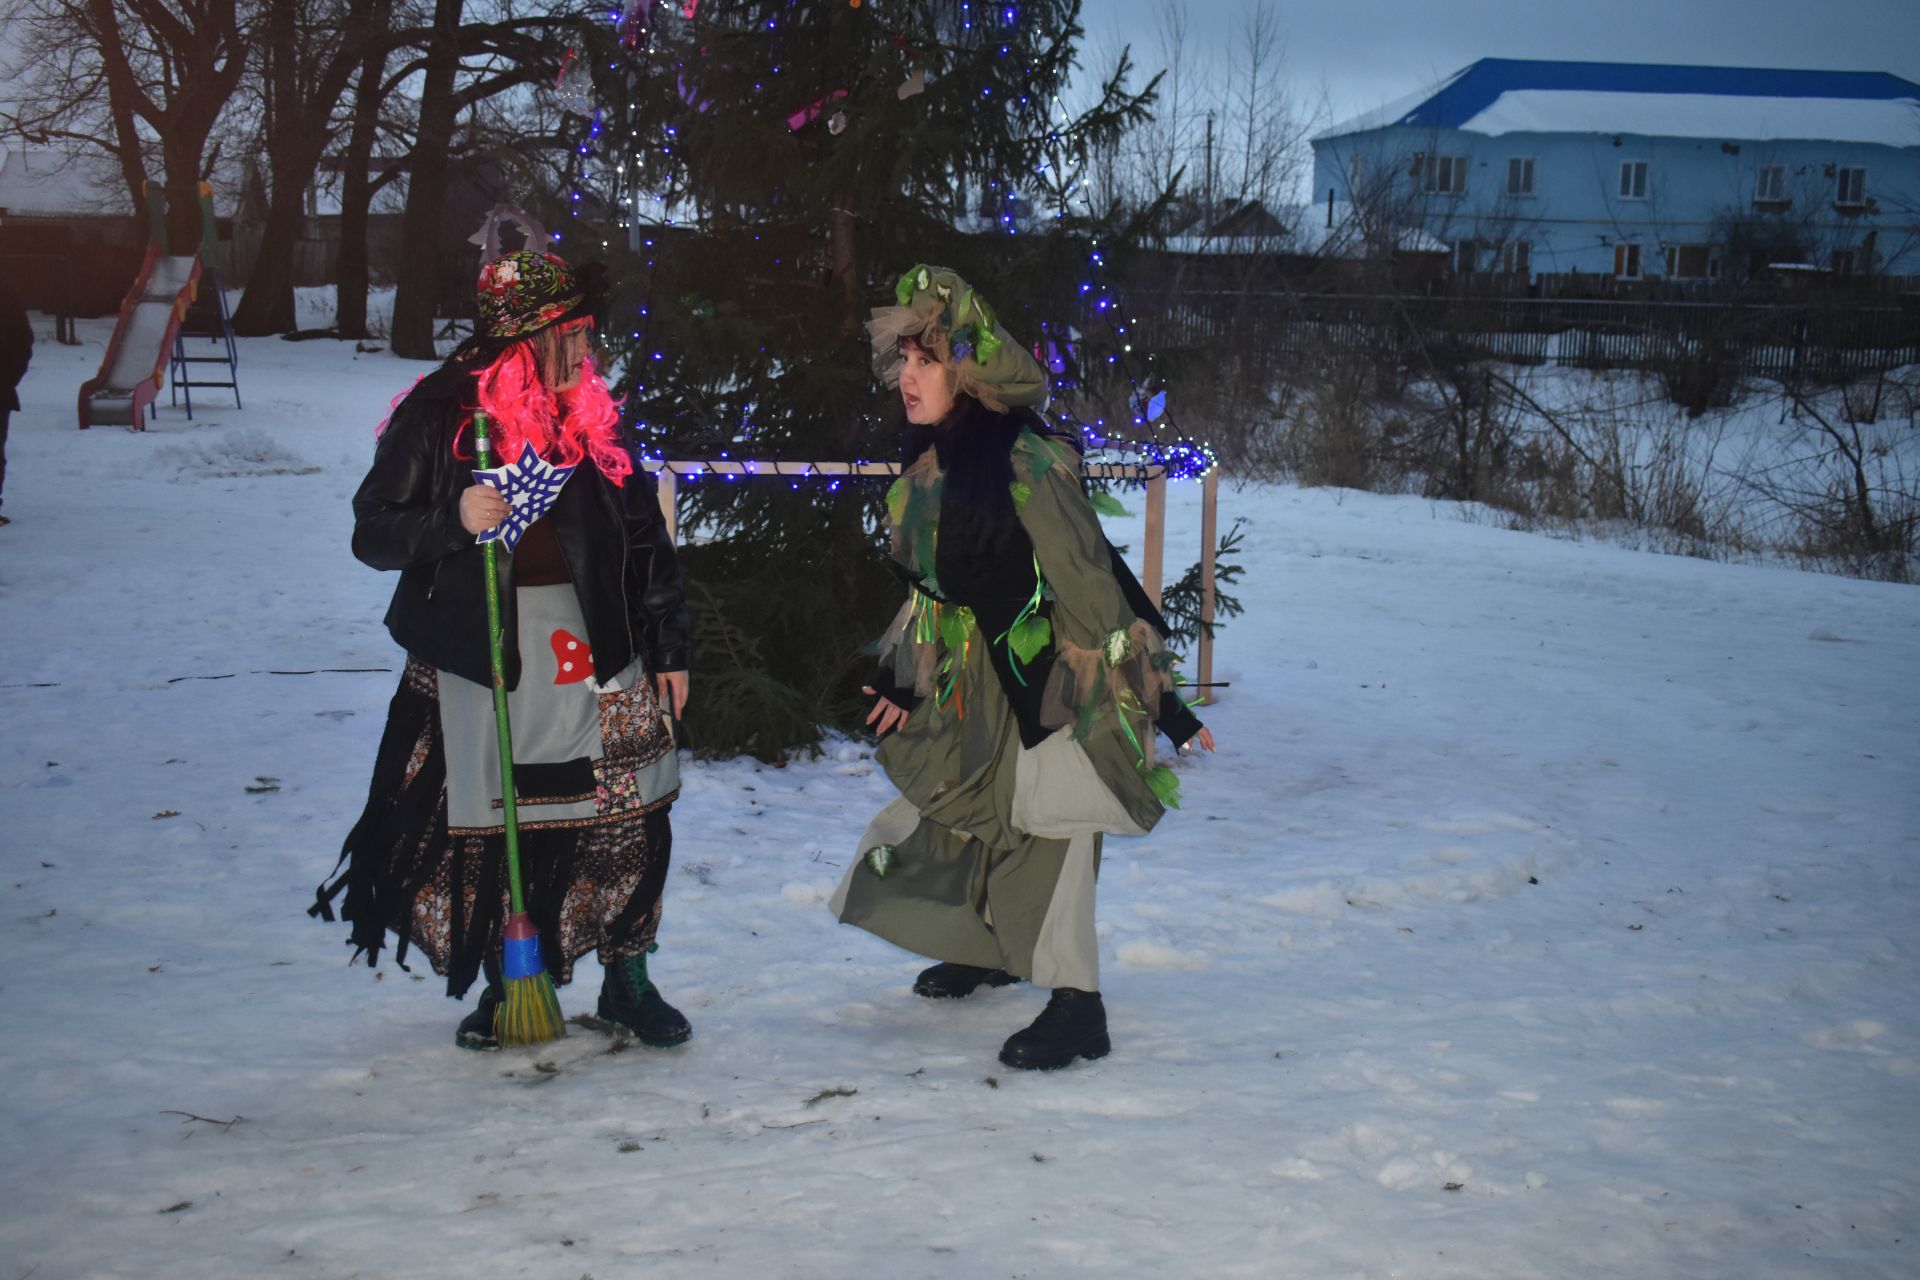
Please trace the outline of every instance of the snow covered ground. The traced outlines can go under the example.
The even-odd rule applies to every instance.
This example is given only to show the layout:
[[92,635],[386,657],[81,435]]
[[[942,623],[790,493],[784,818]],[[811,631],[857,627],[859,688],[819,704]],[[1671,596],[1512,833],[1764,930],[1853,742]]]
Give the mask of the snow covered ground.
[[[1219,756],[1186,764],[1186,806],[1150,838],[1109,844],[1099,926],[1115,1053],[1052,1076],[1010,1074],[994,1053],[1042,1004],[1025,986],[937,1006],[908,993],[918,960],[831,920],[823,905],[859,830],[890,789],[857,743],[782,770],[744,762],[689,767],[656,976],[697,1029],[688,1047],[657,1054],[581,1032],[543,1050],[471,1056],[450,1043],[459,1012],[425,970],[347,968],[343,932],[302,914],[360,801],[392,683],[397,654],[378,623],[392,581],[350,559],[348,504],[388,401],[425,367],[331,341],[242,343],[245,408],[164,413],[150,433],[73,429],[73,393],[99,362],[110,322],[82,322],[80,349],[52,345],[45,322],[13,430],[0,559],[0,1121],[0,1277],[1058,1277],[1905,1277],[1920,1273],[1920,887],[1920,591],[1761,566],[1715,564],[1509,532],[1419,499],[1285,488],[1226,490],[1225,514],[1246,516],[1247,615],[1222,634]],[[1198,491],[1175,493],[1169,563],[1192,558]],[[562,1001],[590,1012],[596,967]]]

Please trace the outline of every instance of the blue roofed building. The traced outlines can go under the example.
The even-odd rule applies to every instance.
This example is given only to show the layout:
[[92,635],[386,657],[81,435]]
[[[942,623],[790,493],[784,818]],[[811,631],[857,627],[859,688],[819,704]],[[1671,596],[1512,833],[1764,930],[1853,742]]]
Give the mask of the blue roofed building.
[[1329,129],[1313,139],[1316,202],[1368,209],[1449,243],[1455,272],[1495,272],[1520,281],[1579,274],[1625,280],[1716,281],[1787,275],[1920,277],[1920,84],[1883,73],[1489,59],[1473,63],[1434,87]]

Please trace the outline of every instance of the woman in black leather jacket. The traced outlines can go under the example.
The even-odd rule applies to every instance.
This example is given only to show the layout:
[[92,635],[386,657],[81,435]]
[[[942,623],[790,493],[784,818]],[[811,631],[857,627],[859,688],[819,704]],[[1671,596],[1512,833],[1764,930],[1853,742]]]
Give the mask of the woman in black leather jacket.
[[667,812],[679,789],[670,718],[686,705],[690,642],[682,579],[652,481],[618,440],[618,413],[588,353],[598,278],[549,254],[519,252],[489,264],[480,277],[477,335],[413,388],[383,427],[372,466],[354,498],[353,554],[372,567],[400,572],[385,624],[409,655],[376,761],[368,803],[341,850],[345,872],[321,890],[313,912],[332,919],[331,900],[344,888],[350,943],[376,961],[389,928],[397,935],[396,961],[416,944],[456,998],[484,971],[488,985],[455,1037],[464,1048],[493,1048],[493,1010],[502,998],[498,959],[508,896],[484,594],[484,552],[475,539],[508,516],[507,499],[474,479],[473,412],[488,412],[498,462],[517,460],[524,444],[551,465],[574,468],[548,511],[529,526],[502,563],[505,674],[513,725],[523,881],[549,973],[565,984],[579,955],[598,949],[606,970],[597,1012],[656,1048],[684,1042],[688,1022],[661,998],[648,976],[672,842]]

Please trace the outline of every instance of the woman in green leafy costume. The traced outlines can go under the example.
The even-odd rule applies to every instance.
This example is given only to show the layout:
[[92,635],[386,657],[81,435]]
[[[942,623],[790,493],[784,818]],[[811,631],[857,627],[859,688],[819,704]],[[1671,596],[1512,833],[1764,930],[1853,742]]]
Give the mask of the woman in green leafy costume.
[[909,598],[877,647],[872,722],[884,737],[877,757],[902,794],[873,820],[831,905],[837,917],[941,962],[919,975],[914,991],[926,997],[957,997],[1026,979],[1053,990],[1045,1011],[1006,1042],[999,1059],[1010,1067],[1052,1069],[1109,1052],[1094,926],[1094,885],[1104,834],[1144,835],[1179,798],[1176,776],[1153,756],[1156,726],[1179,748],[1193,740],[1212,751],[1212,737],[1177,694],[1163,620],[1105,537],[1081,481],[1076,443],[1051,432],[1040,415],[1049,393],[1043,369],[999,325],[989,304],[951,270],[921,265],[899,280],[894,306],[876,308],[869,324],[878,375],[899,388],[907,421],[903,474],[888,495],[893,564],[908,584]]

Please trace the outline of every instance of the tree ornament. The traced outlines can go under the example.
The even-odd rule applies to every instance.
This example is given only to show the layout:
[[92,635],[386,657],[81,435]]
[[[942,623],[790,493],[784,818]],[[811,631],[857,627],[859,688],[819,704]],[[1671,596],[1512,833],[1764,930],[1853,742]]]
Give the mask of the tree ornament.
[[555,83],[555,92],[563,109],[586,118],[594,117],[597,109],[590,70],[585,60],[579,57],[579,46],[572,46],[565,56]]
[[629,0],[616,27],[616,34],[621,45],[630,51],[636,49],[646,38],[650,29],[655,0]]

